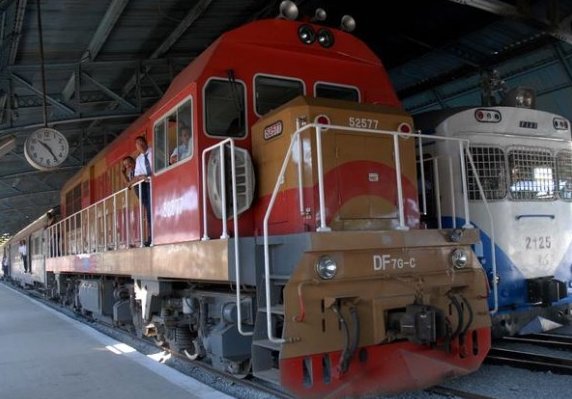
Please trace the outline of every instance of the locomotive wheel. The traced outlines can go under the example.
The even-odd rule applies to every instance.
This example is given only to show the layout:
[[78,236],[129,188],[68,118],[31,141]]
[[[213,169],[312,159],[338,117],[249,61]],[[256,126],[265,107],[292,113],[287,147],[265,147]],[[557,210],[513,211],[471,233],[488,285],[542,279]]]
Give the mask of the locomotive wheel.
[[250,375],[251,371],[251,358],[241,362],[231,362],[228,366],[227,371],[237,378],[242,379]]
[[130,306],[131,304],[132,320],[133,328],[136,336],[139,338],[143,338],[143,325],[141,305],[139,301],[131,300]]
[[177,327],[172,329],[168,335],[167,341],[170,349],[176,352],[181,353],[186,350],[190,353],[194,353],[195,347],[193,342],[194,338],[190,331],[187,327]]

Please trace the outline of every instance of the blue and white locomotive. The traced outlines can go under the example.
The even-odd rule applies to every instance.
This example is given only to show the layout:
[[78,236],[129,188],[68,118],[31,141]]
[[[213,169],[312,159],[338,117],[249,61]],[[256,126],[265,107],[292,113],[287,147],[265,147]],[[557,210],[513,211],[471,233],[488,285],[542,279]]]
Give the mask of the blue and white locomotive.
[[[481,230],[481,240],[476,251],[489,278],[490,288],[489,304],[493,318],[493,337],[544,331],[569,322],[572,318],[572,147],[570,121],[558,115],[533,109],[535,100],[531,89],[518,88],[509,92],[500,106],[440,110],[417,115],[415,123],[422,133],[465,139],[465,164],[460,165],[449,160],[449,154],[458,154],[459,148],[423,141],[423,177],[420,181],[427,194],[420,202],[426,223],[461,229],[474,226]],[[462,189],[468,192],[468,203],[463,203]],[[467,176],[463,180],[463,168]]]

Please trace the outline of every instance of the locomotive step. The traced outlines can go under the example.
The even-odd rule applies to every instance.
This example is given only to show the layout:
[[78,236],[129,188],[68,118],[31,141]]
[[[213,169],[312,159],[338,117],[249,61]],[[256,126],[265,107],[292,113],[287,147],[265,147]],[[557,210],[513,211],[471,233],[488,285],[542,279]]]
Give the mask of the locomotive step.
[[271,274],[270,275],[270,280],[278,284],[284,284],[289,280],[291,276],[289,275]]
[[[284,315],[284,305],[282,304],[278,305],[275,305],[271,306],[270,310],[272,314]],[[261,307],[260,309],[259,307],[259,311],[266,313],[266,307]]]
[[280,351],[282,346],[282,344],[276,343],[271,341],[267,339],[263,340],[255,340],[253,341],[253,345],[254,345],[266,348],[275,351]]
[[255,377],[259,378],[266,381],[276,384],[280,384],[280,374],[279,369],[275,368],[271,368],[266,370],[260,371],[255,371],[254,373]]

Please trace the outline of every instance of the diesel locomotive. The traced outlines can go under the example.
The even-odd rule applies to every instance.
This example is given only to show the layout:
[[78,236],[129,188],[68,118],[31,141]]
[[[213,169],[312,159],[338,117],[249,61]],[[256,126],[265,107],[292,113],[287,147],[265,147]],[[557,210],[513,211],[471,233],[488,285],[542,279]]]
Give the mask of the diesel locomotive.
[[[345,16],[341,30],[289,18],[259,20],[225,33],[175,78],[164,96],[65,184],[61,194],[61,218],[48,228],[38,222],[43,239],[34,245],[43,255],[43,269],[32,266],[32,274],[23,273],[15,252],[11,273],[27,284],[44,284],[47,294],[91,317],[107,321],[182,354],[237,376],[251,375],[280,385],[298,397],[339,397],[419,389],[478,369],[491,344],[487,278],[471,246],[480,240],[476,229],[427,229],[420,224],[415,138],[411,116],[403,111],[382,64],[372,51],[349,31],[354,21]],[[144,135],[151,148],[153,173],[146,179],[150,186],[150,222],[137,195],[141,182],[126,188],[121,175],[124,156],[136,156],[134,141]],[[181,132],[190,128],[189,155],[174,162],[170,155],[182,143]],[[33,234],[23,232],[17,238],[35,242]]]

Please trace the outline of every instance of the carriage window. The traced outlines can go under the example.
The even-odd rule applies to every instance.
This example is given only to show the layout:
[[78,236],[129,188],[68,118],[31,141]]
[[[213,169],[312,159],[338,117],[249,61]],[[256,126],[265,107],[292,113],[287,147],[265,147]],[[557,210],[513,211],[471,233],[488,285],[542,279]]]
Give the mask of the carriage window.
[[246,117],[244,97],[245,89],[243,84],[237,81],[219,80],[210,80],[205,89],[206,132],[211,135],[215,136],[232,137],[243,137],[246,133]]
[[304,94],[304,89],[302,81],[280,78],[261,76],[257,76],[255,79],[255,95],[256,111],[258,115],[263,115],[296,97]]
[[335,99],[350,101],[359,102],[359,95],[358,90],[354,88],[320,83],[315,86],[316,97]]
[[41,242],[41,237],[35,237],[32,242],[32,249],[31,254],[34,255],[39,255],[42,253]]
[[558,188],[559,195],[562,200],[572,201],[572,151],[560,151],[557,155]]
[[549,200],[555,198],[555,171],[554,159],[550,152],[536,149],[518,149],[509,152],[508,158],[510,177],[510,191],[513,200]]
[[75,186],[70,190],[66,193],[65,197],[66,211],[66,216],[69,216],[81,210],[82,208],[81,193],[82,195],[81,187],[81,183]]
[[[486,199],[491,200],[501,199],[505,197],[507,193],[507,188],[505,165],[505,156],[503,151],[499,148],[485,147],[474,147],[470,146],[470,151],[474,165]],[[467,157],[465,159],[467,175],[468,196],[470,200],[480,200],[481,198],[479,189],[475,175]]]

